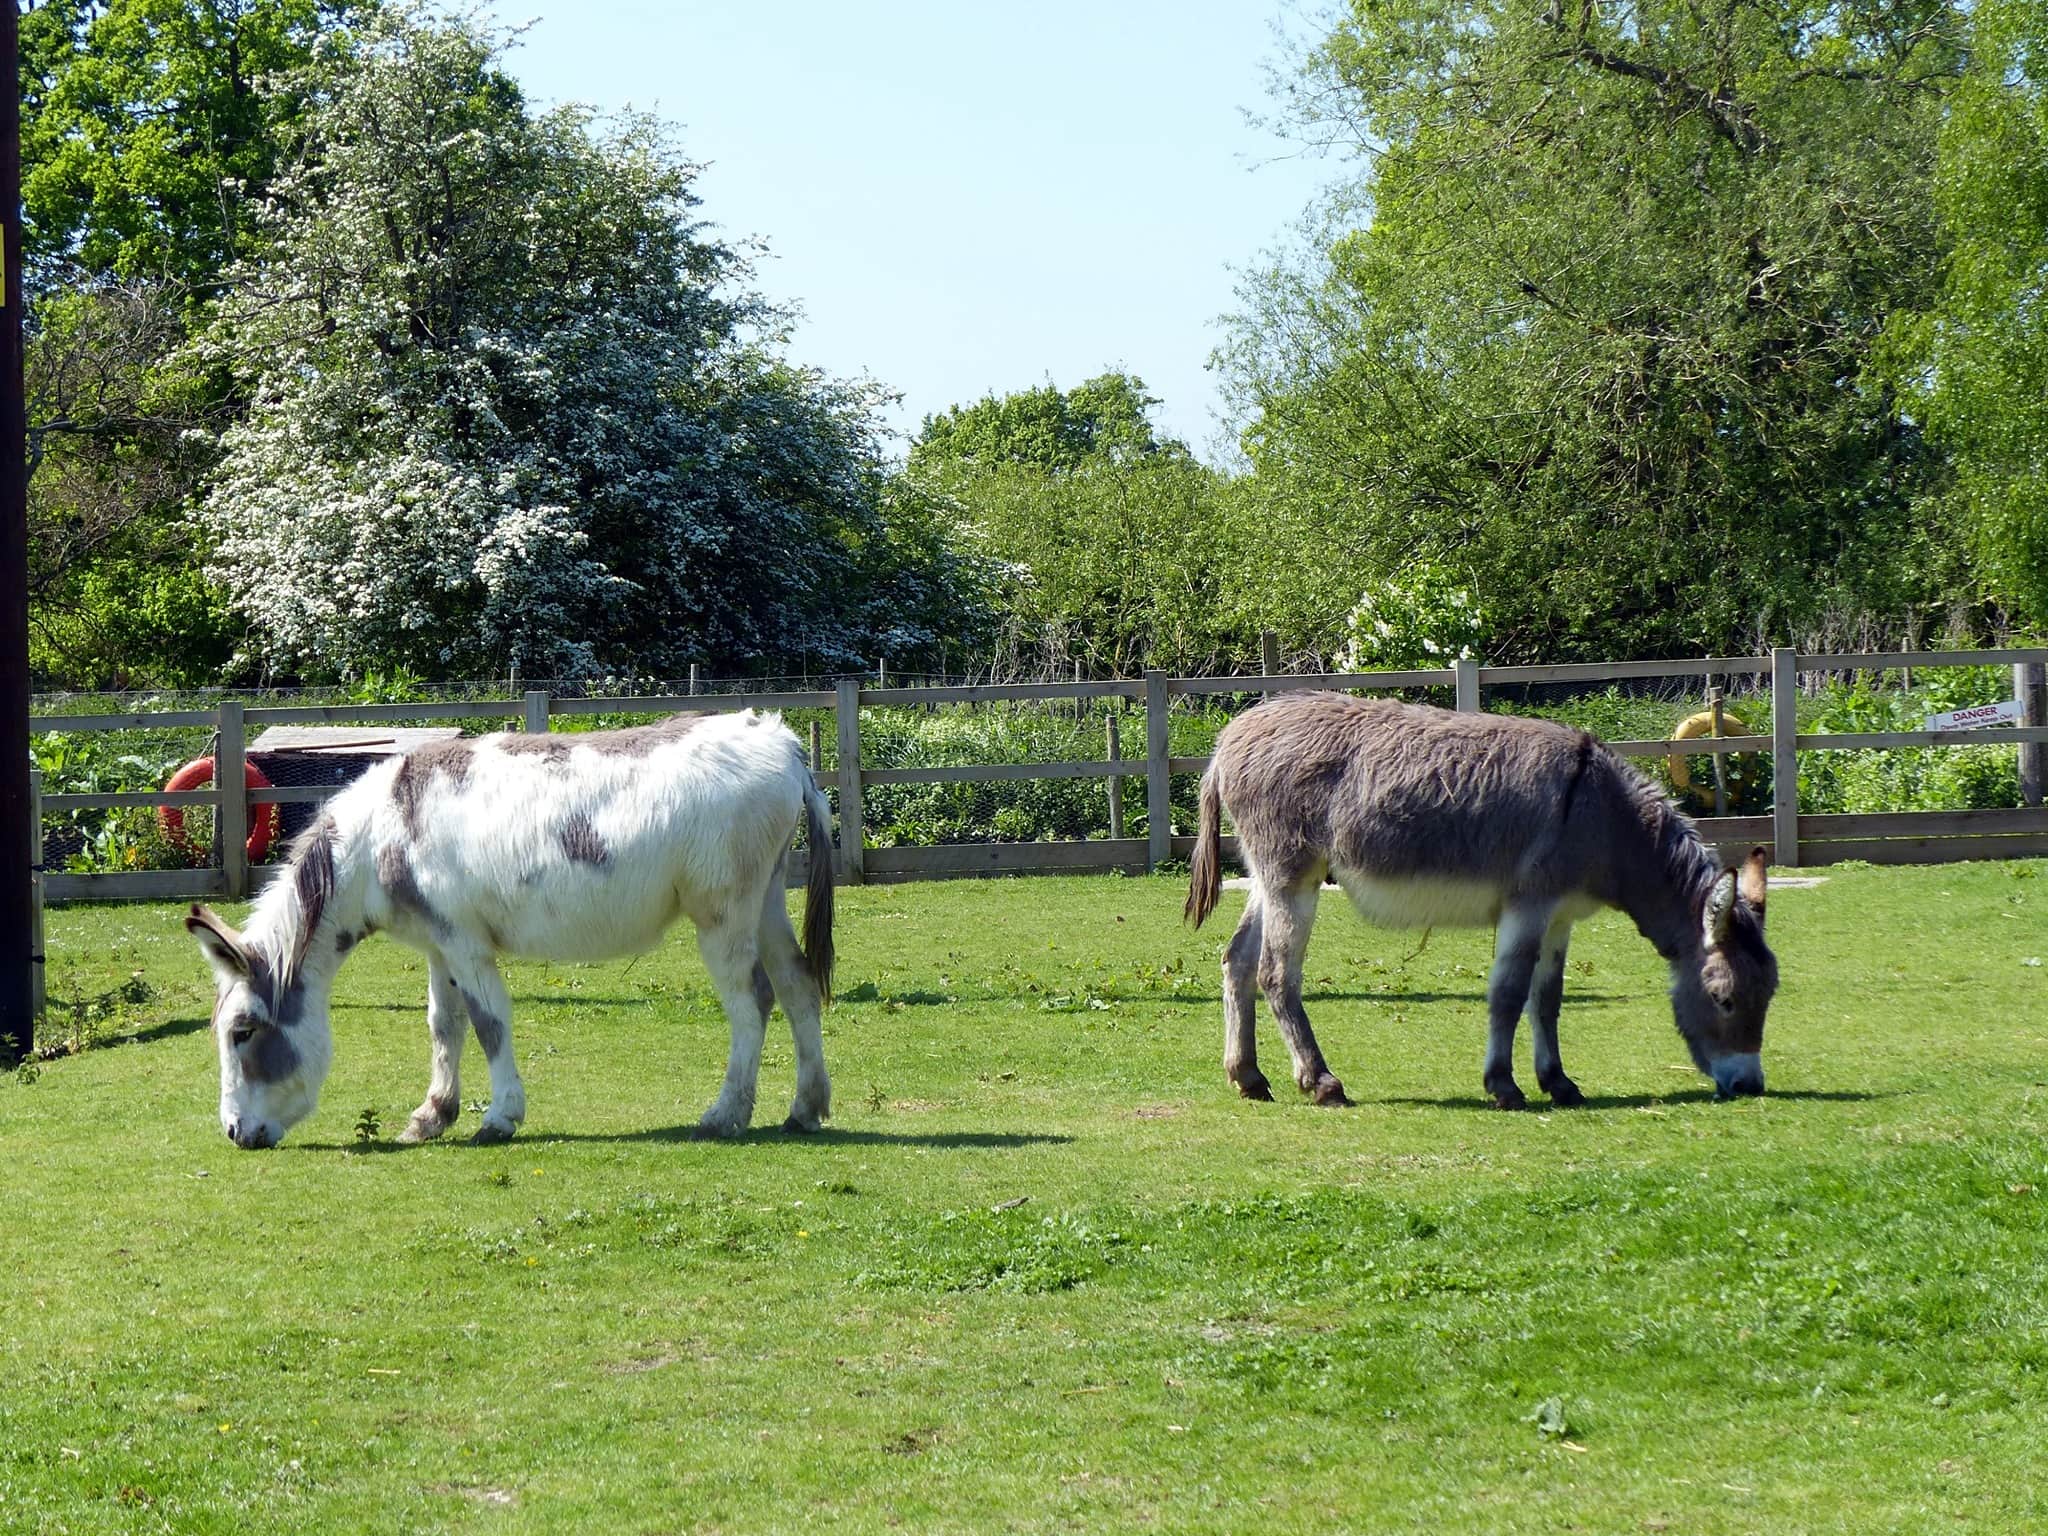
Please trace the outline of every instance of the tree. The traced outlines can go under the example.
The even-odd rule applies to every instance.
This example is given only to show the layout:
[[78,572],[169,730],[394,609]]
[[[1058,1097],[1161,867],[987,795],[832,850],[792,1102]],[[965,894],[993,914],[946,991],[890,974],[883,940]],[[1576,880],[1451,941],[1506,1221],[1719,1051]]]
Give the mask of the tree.
[[355,0],[50,0],[26,6],[22,20],[24,253],[30,277],[62,283],[73,269],[128,281],[165,282],[201,297],[231,259],[248,254],[256,237],[254,210],[268,186],[305,102],[290,91],[263,90],[263,82],[301,69],[321,46],[344,47],[349,25],[371,7]]
[[204,522],[217,552],[212,568],[251,619],[268,665],[320,674],[403,665],[432,676],[676,672],[693,660],[758,669],[803,655],[831,665],[873,654],[878,614],[856,597],[881,579],[891,551],[871,398],[778,360],[776,316],[744,288],[741,258],[693,223],[695,171],[651,118],[627,117],[608,127],[571,108],[535,116],[497,63],[497,39],[474,24],[395,9],[366,25],[355,59],[309,80],[304,156],[275,182],[257,255],[237,266],[209,350],[234,370],[254,401],[206,495]]
[[348,25],[363,5],[292,0],[56,0],[27,7],[20,23],[30,446],[31,604],[35,669],[45,682],[95,686],[212,681],[233,650],[234,619],[205,581],[181,511],[212,459],[208,442],[236,410],[229,378],[196,367],[184,344],[204,320],[226,262],[254,249],[254,206],[290,145],[303,101],[289,92],[259,90],[262,78],[304,66],[319,48],[345,54]]
[[908,477],[958,506],[960,536],[1009,571],[1003,645],[1011,668],[1043,669],[1081,658],[1097,670],[1125,676],[1150,664],[1189,668],[1220,662],[1246,648],[1228,592],[1227,526],[1221,480],[1177,441],[1157,436],[1147,413],[1156,402],[1136,377],[1110,372],[1065,392],[1049,386],[981,400],[928,418],[908,457]]
[[2048,314],[2041,301],[2048,274],[2048,12],[2025,0],[1982,0],[1973,11],[1973,63],[1952,99],[1942,135],[1936,205],[1952,243],[1939,304],[1924,316],[1902,316],[1890,340],[1916,409],[1953,460],[1956,481],[1941,502],[1971,538],[1991,594],[2037,626],[2048,625],[2048,411]]
[[1929,197],[1941,88],[1960,66],[1959,9],[1937,0],[1878,6],[1733,1],[1709,8],[1647,0],[1612,6],[1528,6],[1495,0],[1358,0],[1304,61],[1289,107],[1300,132],[1356,151],[1364,168],[1321,208],[1305,253],[1249,280],[1223,361],[1247,417],[1246,444],[1275,553],[1257,606],[1301,643],[1331,634],[1362,591],[1419,557],[1441,563],[1487,605],[1501,657],[1727,648],[1906,611],[1945,596],[1937,542],[1914,512],[1938,464],[1869,355],[1886,320],[1929,303],[1940,250]]

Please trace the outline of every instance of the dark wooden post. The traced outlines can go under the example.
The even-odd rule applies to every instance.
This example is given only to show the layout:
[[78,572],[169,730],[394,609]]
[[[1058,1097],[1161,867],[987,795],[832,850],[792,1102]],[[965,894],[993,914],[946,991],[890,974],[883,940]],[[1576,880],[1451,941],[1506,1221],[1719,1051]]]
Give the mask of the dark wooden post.
[[1799,865],[1798,820],[1797,723],[1797,680],[1796,653],[1792,648],[1779,647],[1772,650],[1772,734],[1774,797],[1774,862],[1787,868]]
[[[2048,668],[2039,663],[2021,663],[2013,666],[2015,695],[2023,707],[2023,725],[2037,727],[2048,724]],[[2025,806],[2040,806],[2044,797],[2044,757],[2048,757],[2048,744],[2034,742],[2021,744],[2018,749],[2018,765],[2020,796]]]
[[[1712,757],[1714,780],[1714,795],[1715,815],[1718,817],[1728,815],[1728,784],[1725,754],[1716,749]],[[1712,736],[1717,740],[1726,734],[1724,719],[1724,692],[1719,686],[1708,688],[1708,702],[1712,717]]]
[[844,884],[863,884],[865,879],[863,810],[860,765],[859,713],[860,677],[841,677],[837,682],[836,712],[838,759],[837,768],[841,830],[841,871]]
[[1145,671],[1146,705],[1148,846],[1147,871],[1156,870],[1171,857],[1169,697],[1165,670],[1154,668]]
[[23,369],[20,196],[21,191],[18,44],[19,8],[10,3],[0,17],[0,391],[0,848],[13,850],[0,855],[0,1005],[0,1063],[20,1060],[32,1050],[35,1025],[32,948],[32,878],[26,866],[31,820],[27,590],[27,469]]
[[524,731],[528,734],[547,734],[550,730],[551,697],[547,691],[528,690],[524,694]]
[[30,793],[30,837],[29,856],[32,893],[31,966],[31,1003],[33,1020],[39,1027],[46,1005],[46,948],[44,918],[44,868],[45,846],[41,807],[41,773],[32,771]]
[[[1282,669],[1277,633],[1271,630],[1264,630],[1261,634],[1261,675],[1269,677],[1279,675]],[[1266,696],[1271,696],[1269,691]]]
[[239,701],[223,701],[218,708],[218,742],[215,755],[216,821],[226,898],[238,901],[247,898],[250,881],[247,845],[249,815],[243,707]]
[[[1113,769],[1108,778],[1109,838],[1117,841],[1123,837],[1123,811],[1121,795],[1121,775]],[[1106,759],[1113,763],[1120,761],[1120,734],[1117,716],[1112,712],[1106,718]]]

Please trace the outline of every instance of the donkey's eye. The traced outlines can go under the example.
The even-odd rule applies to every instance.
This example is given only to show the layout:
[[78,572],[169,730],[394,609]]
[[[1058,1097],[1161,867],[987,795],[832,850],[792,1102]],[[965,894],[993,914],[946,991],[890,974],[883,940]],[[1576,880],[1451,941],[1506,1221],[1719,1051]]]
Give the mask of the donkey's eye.
[[254,1036],[257,1031],[254,1024],[246,1021],[238,1023],[231,1028],[229,1036],[231,1046],[238,1049],[246,1045]]

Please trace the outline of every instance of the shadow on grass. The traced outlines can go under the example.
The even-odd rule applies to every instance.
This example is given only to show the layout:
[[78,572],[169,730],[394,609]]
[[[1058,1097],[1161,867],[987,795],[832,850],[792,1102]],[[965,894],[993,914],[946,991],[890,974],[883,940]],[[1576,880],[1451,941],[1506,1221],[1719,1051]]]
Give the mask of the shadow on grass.
[[[1386,1004],[1419,1004],[1462,1002],[1484,1005],[1488,999],[1484,989],[1457,991],[1391,991],[1345,990],[1304,986],[1302,996],[1304,1004],[1326,1001],[1355,1001]],[[1110,1000],[1144,1003],[1217,1006],[1222,995],[1218,992],[1145,995]],[[1615,994],[1573,988],[1566,993],[1566,1004],[1631,1001],[1640,995],[1631,993]]]
[[[722,1145],[783,1144],[827,1150],[844,1147],[891,1146],[939,1149],[1013,1150],[1031,1146],[1070,1144],[1075,1138],[1066,1134],[1018,1132],[940,1132],[922,1133],[854,1130],[826,1127],[811,1133],[792,1133],[777,1127],[757,1127],[732,1140],[698,1137],[694,1124],[616,1133],[549,1132],[526,1135],[490,1146],[542,1146],[556,1144],[617,1144],[646,1143]],[[415,1145],[380,1139],[373,1142],[286,1142],[286,1148],[310,1152],[387,1153],[416,1150]],[[441,1139],[450,1145],[475,1149],[476,1144],[457,1131]]]
[[[1667,1092],[1607,1095],[1587,1094],[1581,1104],[1570,1110],[1559,1109],[1539,1097],[1531,1097],[1526,1111],[1580,1113],[1587,1111],[1666,1107],[1716,1102],[1717,1096],[1713,1089],[1702,1087]],[[1422,1107],[1504,1114],[1488,1097],[1468,1096],[1434,1098],[1410,1096],[1368,1100],[1360,1102],[1409,1107]],[[1865,1102],[1891,1097],[1891,1093],[1856,1090],[1792,1090],[1772,1090],[1761,1097],[1764,1104],[1774,1100],[1825,1102]]]
[[105,1043],[109,1046],[152,1043],[161,1040],[180,1037],[209,1030],[211,1026],[211,1019],[199,1018],[169,1020],[137,1030],[108,1037]]

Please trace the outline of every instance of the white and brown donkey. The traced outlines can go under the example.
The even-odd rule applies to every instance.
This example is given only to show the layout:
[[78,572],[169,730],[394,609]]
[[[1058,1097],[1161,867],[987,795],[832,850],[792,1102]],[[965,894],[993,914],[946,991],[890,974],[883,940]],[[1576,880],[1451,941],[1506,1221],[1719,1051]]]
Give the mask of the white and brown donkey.
[[[186,920],[215,974],[222,1129],[242,1148],[270,1147],[313,1109],[332,1057],[329,1003],[335,973],[354,945],[379,930],[427,955],[431,1081],[400,1139],[418,1143],[441,1135],[459,1116],[463,1035],[473,1029],[489,1065],[492,1100],[475,1139],[508,1139],[526,1115],[497,955],[583,961],[648,950],[678,916],[688,916],[732,1031],[725,1085],[699,1124],[701,1133],[735,1137],[751,1123],[766,1015],[779,999],[795,1036],[797,1087],[787,1126],[812,1131],[829,1112],[830,1090],[821,1043],[821,1007],[831,988],[833,896],[829,810],[795,737],[774,715],[675,716],[640,729],[554,735],[502,734],[432,746],[381,764],[328,803],[325,814],[294,846],[288,868],[261,894],[244,933],[197,905]],[[784,860],[798,826],[807,825],[811,853],[801,949],[784,906]]]
[[1518,1014],[1529,1012],[1537,1083],[1561,1107],[1583,1101],[1560,1061],[1557,1032],[1567,946],[1573,922],[1605,906],[1623,910],[1669,964],[1675,1022],[1696,1064],[1723,1097],[1764,1092],[1760,1038],[1779,972],[1764,938],[1765,858],[1757,848],[1738,870],[1724,870],[1692,826],[1647,780],[1586,733],[1552,722],[1461,712],[1327,693],[1287,694],[1251,709],[1224,729],[1203,783],[1187,915],[1199,925],[1218,900],[1219,810],[1230,811],[1254,888],[1223,962],[1226,1074],[1246,1098],[1271,1098],[1254,1051],[1254,989],[1264,992],[1292,1055],[1298,1086],[1321,1103],[1347,1103],[1341,1082],[1329,1071],[1301,1003],[1303,957],[1323,880],[1331,877],[1370,922],[1392,928],[1497,925],[1483,1085],[1498,1106],[1518,1109],[1525,1101],[1511,1070]]

